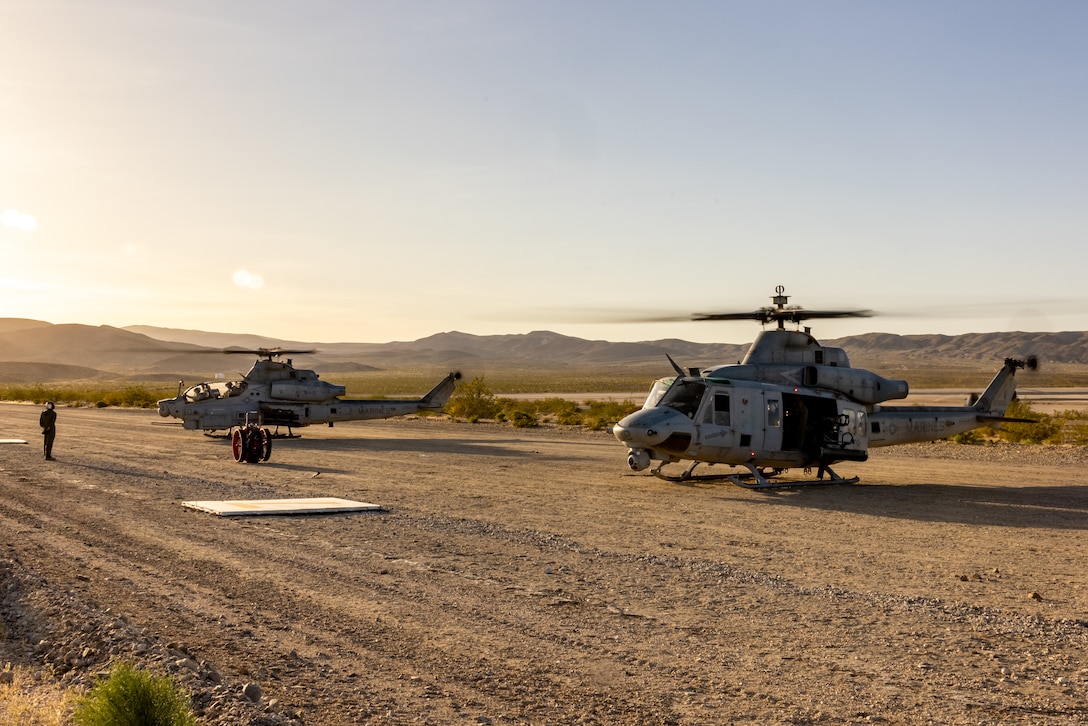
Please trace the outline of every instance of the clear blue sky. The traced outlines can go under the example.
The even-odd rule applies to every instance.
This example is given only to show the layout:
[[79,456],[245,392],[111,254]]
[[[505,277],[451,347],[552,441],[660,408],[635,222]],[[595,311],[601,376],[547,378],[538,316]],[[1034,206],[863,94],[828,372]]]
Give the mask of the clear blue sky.
[[120,326],[139,324],[259,334],[318,342],[411,340],[451,329],[483,335],[549,329],[586,338],[745,341],[755,334],[751,324],[574,325],[572,311],[680,313],[749,309],[766,304],[778,283],[804,307],[864,307],[900,315],[814,325],[826,337],[880,330],[900,333],[1088,329],[1088,3],[1077,1],[808,2],[402,1],[150,0],[0,1],[0,316]]

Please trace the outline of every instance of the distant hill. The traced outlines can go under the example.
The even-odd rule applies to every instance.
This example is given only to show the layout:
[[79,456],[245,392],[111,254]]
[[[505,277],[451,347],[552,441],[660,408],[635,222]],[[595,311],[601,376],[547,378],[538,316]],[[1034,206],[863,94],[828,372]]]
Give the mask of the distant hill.
[[[0,318],[0,384],[129,376],[160,380],[209,376],[218,371],[230,376],[248,369],[254,355],[224,355],[223,348],[286,348],[304,352],[291,354],[297,364],[332,374],[389,369],[540,370],[597,371],[631,367],[668,373],[667,353],[686,368],[740,361],[750,344],[709,344],[672,339],[638,342],[612,342],[577,338],[547,331],[505,335],[478,336],[454,331],[439,333],[411,342],[367,343],[318,343],[146,326],[119,328]],[[1005,332],[953,336],[874,333],[822,341],[847,350],[853,364],[898,376],[900,371],[943,367],[993,370],[1005,356],[1037,355],[1044,364],[1088,365],[1088,332],[1031,333]]]
[[47,322],[28,319],[16,318],[0,318],[0,334],[25,329],[39,327],[46,327],[53,324]]
[[890,354],[913,358],[921,356],[965,360],[987,361],[1000,360],[1008,356],[1037,355],[1042,362],[1080,364],[1088,363],[1088,332],[1028,333],[1024,332],[967,333],[959,336],[936,335],[899,335],[876,333],[848,337],[824,342],[844,348],[853,356],[881,353],[885,358]]
[[164,359],[184,353],[203,350],[200,346],[164,341],[109,326],[91,326],[76,324],[43,324],[26,327],[5,325],[11,319],[0,319],[0,362],[48,363],[79,366],[117,373],[127,374],[151,370]]
[[16,362],[6,362],[0,361],[0,384],[10,386],[31,386],[52,381],[89,380],[113,377],[109,374],[92,368],[78,366],[48,363]]

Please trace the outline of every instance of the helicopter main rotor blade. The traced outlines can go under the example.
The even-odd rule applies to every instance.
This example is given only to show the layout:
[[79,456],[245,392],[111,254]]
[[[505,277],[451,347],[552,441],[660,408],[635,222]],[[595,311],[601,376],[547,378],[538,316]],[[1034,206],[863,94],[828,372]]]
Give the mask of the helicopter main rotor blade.
[[258,355],[263,357],[302,354],[311,354],[316,353],[316,350],[289,349],[275,348],[242,349],[236,348],[228,348],[217,351],[226,354],[237,354]]
[[844,310],[840,311],[822,310],[811,310],[800,308],[777,309],[773,308],[764,308],[759,310],[745,312],[727,313],[697,313],[691,316],[689,320],[703,321],[754,320],[763,323],[778,321],[785,321],[797,323],[810,319],[825,319],[859,317],[871,317],[876,314],[871,310]]
[[228,355],[244,355],[257,356],[270,359],[282,356],[307,355],[313,353],[317,353],[317,350],[306,350],[290,348],[224,348],[219,352]]

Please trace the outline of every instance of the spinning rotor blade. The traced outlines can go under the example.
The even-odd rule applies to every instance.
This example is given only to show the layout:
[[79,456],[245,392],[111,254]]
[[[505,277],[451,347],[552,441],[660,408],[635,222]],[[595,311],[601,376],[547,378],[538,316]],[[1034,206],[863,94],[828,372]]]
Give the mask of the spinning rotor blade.
[[735,320],[752,319],[764,324],[775,322],[780,330],[786,321],[798,324],[809,319],[824,319],[854,317],[871,317],[874,313],[870,310],[843,310],[839,311],[821,310],[808,310],[795,306],[787,307],[789,296],[785,295],[785,286],[779,285],[775,289],[776,294],[771,298],[776,307],[765,307],[750,312],[710,314],[698,314],[691,319],[696,320]]
[[316,351],[312,349],[308,350],[296,349],[286,349],[278,348],[265,348],[251,349],[229,348],[216,351],[226,354],[241,354],[256,355],[269,358],[286,355],[303,354],[314,354]]
[[859,317],[871,317],[876,314],[871,310],[845,310],[841,311],[819,310],[809,310],[801,308],[762,308],[754,311],[731,313],[697,313],[691,316],[689,320],[703,321],[754,320],[764,324],[772,322],[785,322],[800,323],[805,320],[812,319],[825,319]]
[[[785,295],[783,286],[778,286],[772,299],[774,305],[748,311],[688,314],[606,310],[597,312],[582,311],[576,312],[557,310],[551,312],[538,309],[533,317],[550,321],[560,319],[564,322],[605,324],[614,323],[660,323],[714,321],[752,320],[765,325],[774,322],[781,329],[786,321],[797,324],[809,319],[861,318],[875,316],[874,311],[867,309],[837,310],[810,310],[795,306],[787,306],[789,296]],[[499,319],[510,319],[510,312],[499,315]],[[524,319],[525,315],[519,315],[518,319]]]

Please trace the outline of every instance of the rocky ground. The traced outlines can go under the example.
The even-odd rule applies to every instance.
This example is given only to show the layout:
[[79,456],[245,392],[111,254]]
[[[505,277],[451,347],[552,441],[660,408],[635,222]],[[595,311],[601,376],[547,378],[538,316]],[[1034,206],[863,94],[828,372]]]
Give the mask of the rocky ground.
[[[36,406],[0,405],[0,436],[30,439],[31,446],[0,446],[0,604],[3,623],[0,661],[27,669],[47,683],[86,687],[117,658],[171,672],[190,690],[202,724],[513,723],[695,724],[718,723],[1074,724],[1088,722],[1088,577],[1083,564],[1088,512],[1084,449],[933,444],[874,451],[869,463],[837,466],[840,475],[861,475],[861,484],[766,493],[720,484],[677,485],[625,470],[623,447],[606,433],[501,427],[412,418],[303,430],[304,438],[278,442],[267,464],[237,465],[226,442],[165,426],[149,411],[60,409],[55,463],[41,460]],[[384,505],[382,513],[224,518],[182,507],[185,500],[336,496]]]

